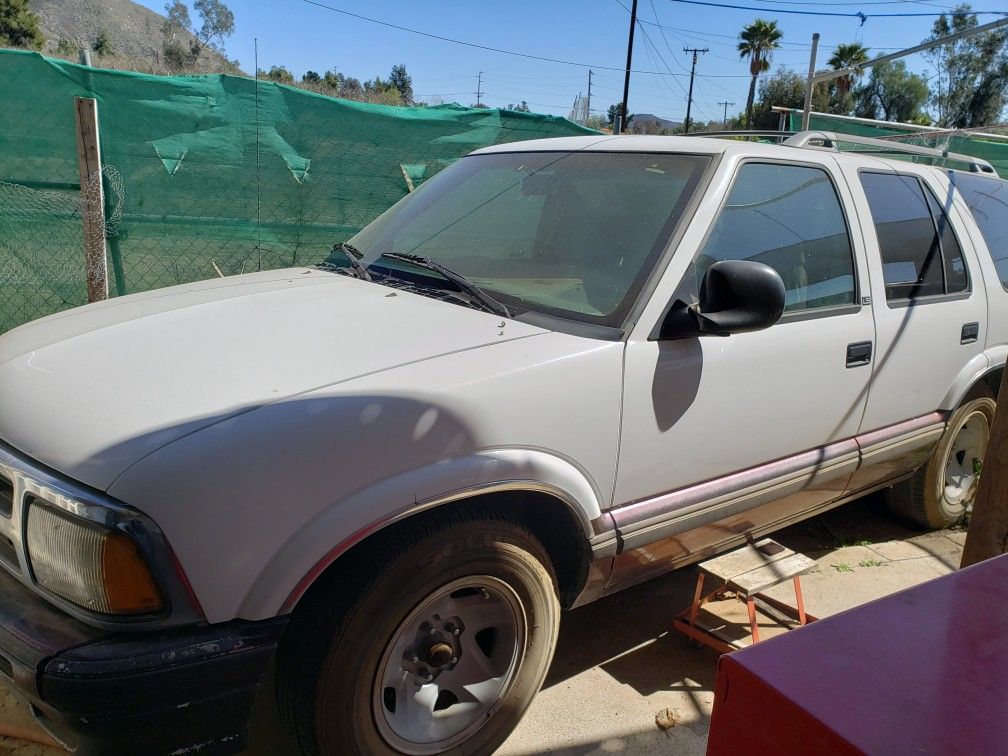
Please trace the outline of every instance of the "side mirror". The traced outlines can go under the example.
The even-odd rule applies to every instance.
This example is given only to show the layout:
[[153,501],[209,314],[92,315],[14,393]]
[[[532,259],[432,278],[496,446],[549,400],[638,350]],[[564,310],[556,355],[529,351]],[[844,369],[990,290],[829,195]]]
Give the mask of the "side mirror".
[[764,329],[771,326],[779,320],[785,307],[785,286],[779,274],[769,266],[757,262],[742,260],[730,260],[713,263],[708,269],[700,286],[699,301],[691,310],[698,331],[703,334],[726,336],[732,334]]
[[651,336],[655,340],[689,338],[704,334],[722,336],[767,328],[777,322],[783,313],[785,302],[785,287],[779,274],[767,265],[751,261],[732,261],[716,262],[709,267],[700,286],[699,301],[691,303],[694,297],[686,292],[680,292]]

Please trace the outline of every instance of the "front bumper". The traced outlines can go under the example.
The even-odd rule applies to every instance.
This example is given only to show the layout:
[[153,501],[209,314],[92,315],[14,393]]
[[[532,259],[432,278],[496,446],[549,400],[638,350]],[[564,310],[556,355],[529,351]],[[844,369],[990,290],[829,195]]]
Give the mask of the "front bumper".
[[245,747],[251,710],[287,618],[256,622],[235,621],[211,626],[191,626],[164,631],[120,632],[92,628],[54,608],[6,572],[0,570],[0,679],[27,701],[40,725],[77,754],[112,754],[233,753]]

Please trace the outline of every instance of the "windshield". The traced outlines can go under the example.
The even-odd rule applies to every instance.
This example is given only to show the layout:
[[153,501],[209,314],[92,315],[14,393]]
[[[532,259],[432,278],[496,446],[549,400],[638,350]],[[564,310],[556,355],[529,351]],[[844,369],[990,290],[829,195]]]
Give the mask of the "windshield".
[[[620,326],[669,238],[710,157],[701,155],[583,152],[539,152],[535,153],[496,153],[465,157],[440,173],[353,237],[349,243],[363,254],[361,262],[371,273],[407,278],[410,282],[445,287],[445,279],[436,272],[385,255],[392,254],[421,256],[450,269],[504,304],[516,316],[531,311],[609,326]],[[346,257],[333,255],[333,264],[344,265]]]

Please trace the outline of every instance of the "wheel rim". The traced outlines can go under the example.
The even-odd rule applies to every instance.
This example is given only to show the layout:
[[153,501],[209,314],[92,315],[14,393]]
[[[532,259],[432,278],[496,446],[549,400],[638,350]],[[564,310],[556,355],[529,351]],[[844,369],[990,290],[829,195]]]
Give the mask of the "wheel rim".
[[406,754],[433,754],[449,749],[473,736],[498,707],[515,674],[525,645],[526,625],[525,613],[517,595],[506,583],[489,576],[473,576],[453,581],[425,598],[396,629],[378,667],[372,698],[372,708],[378,730],[389,745]]
[[959,427],[947,453],[943,479],[944,501],[954,509],[961,509],[968,505],[974,494],[980,473],[981,464],[989,435],[989,423],[986,415],[978,410],[967,415]]

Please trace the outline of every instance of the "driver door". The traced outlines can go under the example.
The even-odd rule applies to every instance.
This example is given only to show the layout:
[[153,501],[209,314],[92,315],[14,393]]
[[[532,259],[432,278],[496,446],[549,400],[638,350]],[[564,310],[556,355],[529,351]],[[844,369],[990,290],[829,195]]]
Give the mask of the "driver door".
[[[624,544],[610,580],[614,588],[697,559],[797,518],[839,497],[857,463],[856,436],[864,410],[871,367],[863,352],[875,341],[872,308],[861,304],[861,290],[869,291],[860,234],[851,234],[850,200],[833,159],[811,155],[809,161],[725,161],[718,200],[708,216],[698,215],[684,237],[662,284],[626,345],[623,423],[619,464],[612,514]],[[694,298],[707,267],[717,260],[758,260],[778,271],[786,286],[786,309],[780,321],[766,330],[721,337],[707,335],[656,341],[654,327],[669,300]]]

